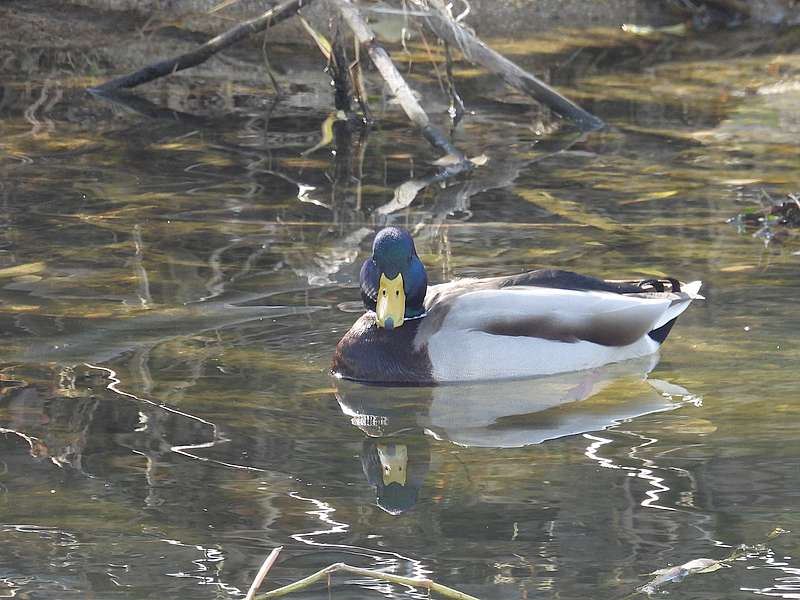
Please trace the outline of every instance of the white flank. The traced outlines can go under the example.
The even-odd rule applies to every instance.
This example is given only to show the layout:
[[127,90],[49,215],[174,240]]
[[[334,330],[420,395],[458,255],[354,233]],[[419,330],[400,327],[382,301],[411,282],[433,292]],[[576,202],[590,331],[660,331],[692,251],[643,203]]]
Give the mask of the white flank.
[[[609,363],[647,355],[656,351],[660,346],[646,334],[681,314],[699,291],[699,281],[686,285],[684,292],[657,298],[601,292],[588,292],[523,286],[467,293],[454,301],[439,330],[428,339],[428,352],[432,363],[434,379],[443,382],[470,381],[537,376],[593,368]],[[590,327],[592,323],[600,323],[604,329],[611,328],[633,333],[634,342],[621,346],[608,346],[586,341],[570,343],[534,337],[491,334],[481,330],[489,323],[500,318],[507,322],[521,321],[533,318],[542,318],[568,328]]]

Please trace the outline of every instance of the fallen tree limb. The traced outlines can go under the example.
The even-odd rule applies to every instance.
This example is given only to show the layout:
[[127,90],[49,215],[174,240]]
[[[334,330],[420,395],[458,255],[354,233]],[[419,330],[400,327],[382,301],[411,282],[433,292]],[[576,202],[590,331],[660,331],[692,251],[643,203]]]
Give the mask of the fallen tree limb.
[[355,567],[342,563],[335,563],[303,579],[257,596],[255,600],[262,600],[278,597],[304,589],[323,579],[327,579],[334,573],[343,571],[364,577],[385,581],[401,585],[426,589],[445,597],[457,600],[479,600],[472,596],[428,579],[421,579],[405,577],[362,568]]
[[449,140],[445,134],[431,123],[429,117],[417,100],[412,91],[394,64],[386,50],[378,43],[374,34],[351,0],[335,0],[341,15],[352,31],[358,43],[366,50],[375,66],[391,91],[410,120],[419,127],[427,140],[435,147],[450,155],[456,157],[462,166],[462,171],[469,170],[472,165],[466,158]]
[[604,127],[604,122],[565,97],[549,86],[488,46],[474,34],[462,26],[452,18],[441,0],[431,0],[435,13],[425,19],[427,26],[441,39],[459,48],[467,60],[482,67],[499,76],[509,85],[531,96],[561,116],[575,122],[583,130],[594,130]]
[[92,92],[107,92],[124,88],[132,88],[170,74],[199,65],[207,60],[217,53],[251,35],[271,27],[293,16],[302,8],[311,4],[315,0],[287,0],[258,16],[243,22],[213,38],[193,51],[155,63],[130,74],[116,78],[91,89]]

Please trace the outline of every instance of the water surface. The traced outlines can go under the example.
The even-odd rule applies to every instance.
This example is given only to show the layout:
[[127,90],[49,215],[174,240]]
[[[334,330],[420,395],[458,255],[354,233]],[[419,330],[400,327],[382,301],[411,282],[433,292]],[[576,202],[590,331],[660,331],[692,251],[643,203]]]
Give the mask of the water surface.
[[[467,155],[487,154],[490,162],[467,177],[424,189],[408,204],[394,189],[431,173],[435,157],[390,103],[376,106],[380,122],[369,130],[347,134],[339,124],[332,144],[318,149],[327,96],[301,85],[280,101],[248,79],[194,83],[191,75],[141,92],[142,102],[108,103],[85,94],[82,66],[43,61],[4,79],[0,92],[0,429],[0,590],[30,598],[218,598],[242,595],[268,551],[285,546],[267,585],[287,583],[337,560],[409,576],[426,576],[483,598],[624,598],[648,580],[642,574],[697,558],[723,559],[738,543],[757,544],[775,527],[800,531],[800,444],[797,433],[799,245],[792,232],[739,229],[725,220],[769,195],[777,199],[800,190],[800,125],[797,115],[800,63],[791,38],[761,32],[643,41],[602,30],[565,49],[519,45],[507,50],[523,63],[551,52],[552,79],[611,125],[606,131],[581,136],[473,69],[456,70],[470,114],[454,134]],[[703,280],[706,299],[685,312],[659,357],[586,373],[497,385],[395,390],[336,384],[327,373],[332,348],[358,315],[357,275],[375,231],[388,223],[411,229],[432,282],[555,266],[608,277],[663,276]],[[787,533],[718,572],[694,575],[662,589],[695,598],[800,597],[797,537]],[[333,597],[424,596],[405,588],[338,576]],[[447,105],[428,64],[413,75],[438,119]],[[303,594],[325,599],[321,585]]]

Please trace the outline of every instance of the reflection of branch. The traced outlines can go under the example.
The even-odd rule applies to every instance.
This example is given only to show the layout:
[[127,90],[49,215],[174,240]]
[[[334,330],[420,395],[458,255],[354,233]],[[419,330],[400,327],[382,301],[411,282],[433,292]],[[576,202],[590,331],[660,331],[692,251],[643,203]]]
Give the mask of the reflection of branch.
[[403,183],[395,189],[393,198],[390,202],[378,207],[375,211],[376,214],[383,215],[391,214],[409,206],[413,201],[421,190],[433,183],[435,176],[422,179],[412,179]]
[[[268,251],[269,247],[264,240],[264,236],[255,236],[238,240],[214,250],[208,260],[212,275],[205,285],[209,293],[197,301],[206,301],[219,296],[226,291],[226,285],[234,282],[249,273],[256,261]],[[257,247],[242,262],[238,272],[226,277],[223,271],[223,256],[225,252],[237,248],[243,248],[252,245]]]
[[130,317],[75,320],[82,328],[77,332],[43,337],[35,343],[27,343],[20,356],[41,361],[55,361],[66,364],[90,360],[101,362],[143,346],[154,346],[177,337],[195,335],[201,332],[237,325],[260,319],[308,314],[322,308],[314,306],[242,306],[237,304],[258,301],[269,296],[262,293],[232,297],[225,301],[198,302],[177,306],[153,308]]
[[154,382],[149,367],[150,354],[152,349],[151,347],[144,347],[134,352],[131,362],[133,372],[138,373],[141,383],[142,388],[145,394],[149,394],[154,386]]
[[207,125],[209,121],[199,116],[159,106],[148,100],[127,92],[116,90],[95,95],[96,97],[109,102],[113,105],[119,106],[138,114],[154,119],[162,119],[194,126]]
[[254,148],[246,148],[234,144],[224,143],[217,143],[207,146],[212,149],[217,148],[236,152],[244,155],[248,155],[258,158],[253,162],[248,164],[247,167],[248,172],[251,176],[257,174],[266,174],[274,176],[284,180],[298,188],[297,199],[304,203],[312,204],[331,210],[330,206],[318,200],[311,198],[308,194],[317,188],[311,185],[306,184],[278,171],[268,168],[260,168],[258,165],[270,159],[261,155],[267,151]]
[[152,297],[150,291],[149,277],[143,263],[143,243],[140,224],[135,224],[132,234],[135,250],[133,261],[133,266],[138,282],[138,294],[142,307],[147,308],[152,302]]
[[35,136],[39,134],[43,127],[42,123],[36,118],[36,113],[40,108],[48,131],[53,131],[55,126],[52,120],[46,116],[52,107],[61,99],[63,92],[59,87],[54,97],[48,102],[48,91],[50,83],[48,79],[41,89],[39,98],[24,111],[24,118],[32,125],[31,134]]
[[169,447],[171,451],[199,461],[241,470],[270,473],[270,471],[256,467],[231,463],[194,454],[189,450],[194,450],[213,447],[218,444],[229,440],[221,435],[216,424],[200,417],[134,394],[123,390],[117,387],[122,383],[116,372],[109,368],[88,363],[83,363],[89,368],[104,372],[110,382],[106,385],[107,389],[119,395],[135,401],[153,406],[161,410],[201,423],[211,429],[211,441],[193,444],[173,445]]
[[[553,152],[531,159],[523,160],[513,157],[492,157],[492,168],[475,170],[470,180],[446,188],[439,193],[432,211],[433,220],[438,223],[443,222],[448,215],[456,211],[469,212],[469,198],[479,193],[492,189],[502,188],[512,185],[522,170],[535,163],[552,157],[564,152],[583,139],[587,135],[582,133],[567,139]],[[455,175],[448,167],[427,177],[408,180],[396,188],[392,200],[376,209],[375,213],[379,215],[389,215],[410,206],[420,191],[433,184],[444,181]]]

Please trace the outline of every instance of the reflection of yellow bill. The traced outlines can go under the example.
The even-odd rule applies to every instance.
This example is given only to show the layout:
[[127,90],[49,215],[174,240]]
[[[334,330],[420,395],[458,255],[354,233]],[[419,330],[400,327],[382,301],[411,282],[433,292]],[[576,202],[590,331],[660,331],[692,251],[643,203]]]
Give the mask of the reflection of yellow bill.
[[398,274],[395,278],[391,279],[387,278],[385,274],[381,274],[376,307],[377,324],[388,329],[393,329],[399,327],[403,324],[405,309],[405,297],[402,274]]
[[388,486],[391,483],[397,483],[405,487],[407,474],[406,472],[408,459],[407,452],[407,448],[405,444],[377,444],[377,450],[382,469],[382,476],[384,484]]

